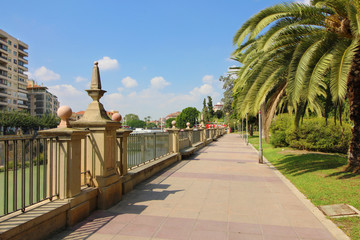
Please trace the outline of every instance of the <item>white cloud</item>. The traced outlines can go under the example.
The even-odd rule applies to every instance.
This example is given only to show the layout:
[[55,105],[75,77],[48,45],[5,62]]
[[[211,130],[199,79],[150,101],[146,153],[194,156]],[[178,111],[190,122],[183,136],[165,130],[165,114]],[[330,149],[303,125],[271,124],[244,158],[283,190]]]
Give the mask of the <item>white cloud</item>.
[[132,92],[127,96],[129,97],[133,97],[137,96],[137,93],[136,92]]
[[209,84],[211,84],[215,82],[216,80],[215,81],[214,76],[210,75],[205,75],[202,79],[203,82]]
[[308,5],[310,5],[310,1],[312,0],[299,0],[295,2],[300,3],[302,3]]
[[200,87],[195,87],[190,93],[193,95],[211,95],[214,91],[214,89],[212,85],[208,84],[205,84]]
[[98,65],[101,70],[109,70],[118,69],[119,67],[118,61],[115,59],[111,59],[110,57],[106,56],[105,55],[102,59],[98,60]]
[[44,82],[58,80],[60,79],[60,75],[56,73],[49,69],[48,69],[44,66],[42,66],[34,71],[34,73],[30,72],[28,72],[26,73],[30,79],[34,79],[35,80]]
[[127,88],[130,88],[138,86],[138,84],[136,80],[128,76],[123,79],[122,80],[123,85]]
[[77,76],[75,79],[76,82],[81,82],[88,81],[88,79],[80,76]]
[[170,85],[170,83],[166,81],[163,77],[159,76],[160,77],[155,77],[151,79],[151,85],[152,87],[157,89],[161,89],[169,85]]
[[121,87],[120,87],[116,89],[118,90],[117,91],[121,92],[125,89]]
[[67,106],[71,107],[74,112],[77,112],[82,110],[86,110],[88,105],[92,100],[91,99],[86,93],[85,91],[81,91],[77,89],[73,86],[68,84],[63,84],[61,85],[49,86],[48,88],[50,92],[56,96],[57,96],[61,106],[67,105]]

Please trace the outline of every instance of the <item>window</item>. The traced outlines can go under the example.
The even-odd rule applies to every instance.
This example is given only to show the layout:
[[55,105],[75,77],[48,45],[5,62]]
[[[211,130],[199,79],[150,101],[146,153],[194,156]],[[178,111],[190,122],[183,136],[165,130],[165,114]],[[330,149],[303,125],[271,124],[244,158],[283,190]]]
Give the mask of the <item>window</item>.
[[11,58],[8,58],[8,61],[11,62]]
[[11,45],[12,44],[10,40],[8,40],[8,44]]
[[11,49],[8,49],[8,53],[11,53]]
[[17,46],[18,45],[14,44],[14,48],[17,48]]
[[15,100],[13,100],[13,104],[16,104],[18,102]]
[[17,72],[17,68],[12,69],[15,71],[13,72]]
[[17,60],[15,59],[13,60],[14,64],[17,64]]
[[8,99],[8,104],[11,104],[11,99]]
[[14,56],[17,56],[17,52],[15,51],[13,51]]

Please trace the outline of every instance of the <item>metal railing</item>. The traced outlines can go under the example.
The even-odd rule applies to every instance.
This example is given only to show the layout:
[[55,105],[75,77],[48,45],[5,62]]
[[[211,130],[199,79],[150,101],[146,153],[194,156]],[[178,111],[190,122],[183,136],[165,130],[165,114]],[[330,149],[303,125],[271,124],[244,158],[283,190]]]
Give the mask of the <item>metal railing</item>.
[[128,138],[127,143],[127,165],[129,169],[139,166],[156,159],[169,154],[169,133],[157,132],[155,133],[131,133]]
[[202,131],[194,130],[192,134],[192,143],[194,144],[200,142],[201,138],[200,136],[201,132]]
[[26,208],[34,204],[38,203],[47,199],[51,200],[58,195],[59,167],[59,162],[57,157],[59,149],[57,142],[57,138],[53,137],[29,136],[14,136],[10,137],[0,137],[0,216],[6,215],[19,210],[24,212]]
[[188,139],[188,132],[186,131],[180,131],[179,134],[179,140]]

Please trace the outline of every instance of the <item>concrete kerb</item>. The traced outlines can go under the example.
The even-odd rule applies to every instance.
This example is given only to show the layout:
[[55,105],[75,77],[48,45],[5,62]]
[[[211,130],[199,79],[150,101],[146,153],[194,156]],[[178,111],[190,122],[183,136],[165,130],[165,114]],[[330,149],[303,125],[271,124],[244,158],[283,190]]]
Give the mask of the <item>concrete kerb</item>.
[[[284,182],[299,200],[312,212],[315,216],[328,230],[337,240],[350,240],[350,238],[333,222],[329,219],[327,219],[325,215],[302,193],[291,183],[289,179],[288,179],[274,166],[264,157],[263,156],[264,161],[264,165],[265,164],[273,170],[276,175],[280,178],[282,182]],[[250,146],[258,153],[259,153],[257,149],[251,144],[249,143]]]

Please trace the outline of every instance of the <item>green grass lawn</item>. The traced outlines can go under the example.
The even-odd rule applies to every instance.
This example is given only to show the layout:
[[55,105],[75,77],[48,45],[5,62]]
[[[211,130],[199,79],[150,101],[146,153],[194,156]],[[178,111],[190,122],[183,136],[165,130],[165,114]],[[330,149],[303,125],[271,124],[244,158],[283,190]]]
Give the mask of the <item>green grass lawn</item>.
[[[39,200],[41,200],[45,197],[43,196],[44,190],[44,183],[43,166],[41,164],[39,174],[39,190],[37,187],[37,169],[34,165],[33,180],[33,196],[32,201],[33,203],[37,202],[37,193],[39,193]],[[14,186],[13,175],[14,177],[13,171],[9,171],[8,202],[8,213],[13,212],[14,208],[13,209],[14,203]],[[5,181],[5,173],[0,171],[0,216],[4,215],[5,187],[4,188]],[[17,188],[16,195],[17,201],[16,208],[21,210],[22,196],[21,197],[22,186],[21,169],[17,169]],[[30,205],[30,170],[28,166],[25,170],[25,204],[26,206]]]
[[[360,210],[360,176],[344,171],[345,167],[347,163],[347,159],[345,155],[335,154],[329,154],[300,151],[289,148],[275,148],[270,144],[263,144],[263,152],[265,157],[269,161],[285,176],[316,206],[325,205],[345,203],[353,206]],[[356,240],[360,240],[360,217],[347,217],[345,218],[330,219],[334,222],[352,239]],[[259,145],[258,136],[250,137],[249,141],[257,150]]]

